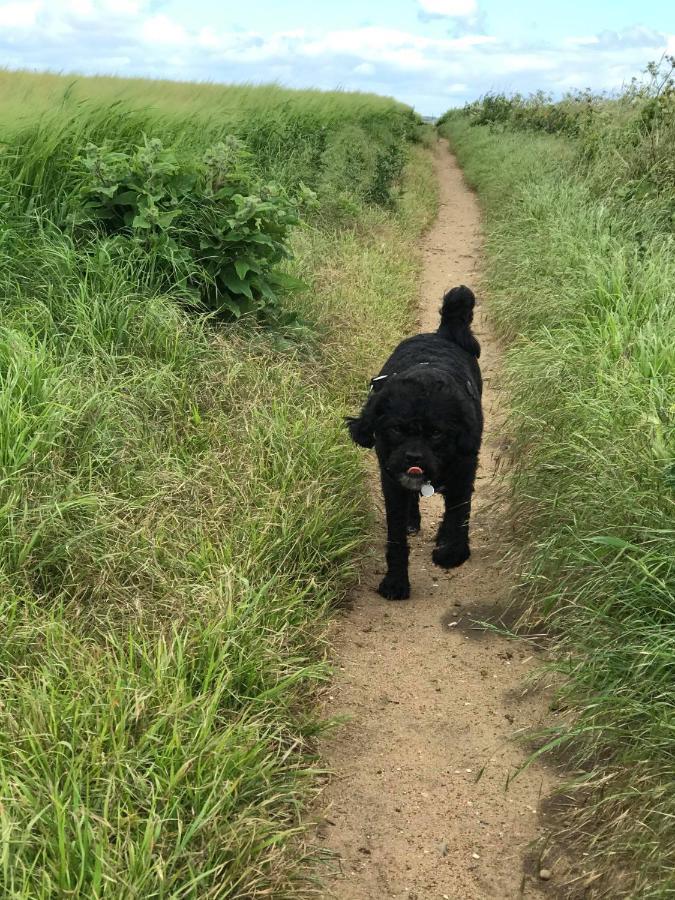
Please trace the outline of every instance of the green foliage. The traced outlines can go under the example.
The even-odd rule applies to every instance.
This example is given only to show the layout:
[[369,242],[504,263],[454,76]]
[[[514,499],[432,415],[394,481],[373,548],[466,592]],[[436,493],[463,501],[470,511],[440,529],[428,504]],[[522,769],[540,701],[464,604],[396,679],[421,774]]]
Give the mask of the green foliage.
[[[541,131],[552,134],[565,134],[569,136],[578,136],[592,121],[598,105],[604,101],[603,96],[596,96],[588,91],[569,92],[560,102],[553,102],[551,95],[540,90],[527,97],[518,94],[488,93],[478,100],[468,104],[461,110],[461,115],[467,117],[472,125],[488,125],[494,128],[510,127],[525,130]],[[440,125],[457,115],[458,111],[450,111],[438,120]]]
[[[549,624],[552,634],[552,668],[557,672],[567,724],[550,736],[554,745],[566,744],[584,794],[567,837],[592,834],[592,844],[576,855],[591,896],[666,897],[675,891],[675,719],[671,697],[675,648],[675,504],[672,475],[675,463],[675,303],[675,248],[669,214],[675,195],[661,143],[670,124],[668,103],[650,89],[628,122],[622,122],[622,100],[595,117],[599,148],[589,155],[586,133],[573,138],[505,128],[473,127],[464,115],[448,116],[443,126],[487,210],[488,289],[494,317],[513,345],[508,357],[508,379],[512,400],[514,520],[517,524],[513,549],[535,617]],[[634,165],[623,165],[618,149],[632,131],[640,155],[653,138],[658,169],[641,157]],[[643,132],[645,110],[656,131]],[[650,186],[644,193],[634,190],[640,179]],[[616,860],[621,858],[624,881],[619,882]],[[606,169],[613,146],[613,170]]]
[[384,132],[380,134],[380,139],[376,141],[361,127],[351,124],[328,138],[322,157],[325,175],[318,187],[319,196],[331,198],[334,204],[337,199],[345,209],[362,200],[378,204],[384,207],[394,207],[399,184],[406,158],[406,145],[394,134]]
[[393,142],[378,151],[375,163],[375,171],[366,197],[372,201],[384,205],[392,205],[394,198],[392,187],[398,187],[406,159],[404,146],[399,142]]
[[660,61],[647,66],[644,81],[634,79],[620,95],[594,94],[588,90],[569,93],[559,101],[553,102],[551,96],[539,91],[526,98],[520,95],[489,94],[459,110],[448,111],[439,121],[441,125],[464,118],[474,125],[500,130],[511,129],[548,133],[574,138],[579,163],[588,173],[597,194],[619,206],[625,202],[639,201],[650,208],[645,217],[657,216],[660,230],[671,230],[675,220],[675,58],[666,54]]
[[[321,636],[330,608],[342,599],[369,528],[360,461],[341,425],[352,391],[366,383],[375,346],[398,340],[416,293],[417,271],[410,237],[424,226],[433,203],[428,162],[414,147],[406,181],[414,186],[395,213],[353,193],[350,228],[331,219],[331,194],[313,211],[313,190],[324,179],[326,137],[352,121],[368,129],[371,115],[389,137],[404,134],[413,112],[384,99],[343,94],[81,79],[64,94],[65,81],[49,76],[1,74],[3,146],[0,158],[0,612],[4,635],[0,655],[0,895],[14,900],[52,898],[300,897],[317,894],[300,839],[301,807],[316,789],[316,733],[322,728],[308,704],[327,673]],[[281,298],[280,269],[290,282],[302,279],[311,289],[286,295],[272,330],[255,320],[214,324],[194,307],[218,309],[225,298],[240,309],[253,297],[267,318],[272,311],[261,280]],[[286,313],[312,323],[308,329],[282,327]],[[306,227],[292,227],[302,201]],[[347,191],[338,171],[331,182]]]
[[[299,223],[299,200],[291,200],[275,185],[265,185],[256,193],[251,177],[244,172],[245,151],[235,137],[206,150],[201,159],[180,157],[157,139],[148,140],[131,152],[90,144],[79,160],[83,170],[82,184],[74,198],[71,219],[78,227],[80,243],[96,252],[89,226],[98,224],[104,234],[116,237],[115,252],[135,257],[140,265],[139,277],[158,290],[170,291],[177,287],[196,307],[220,314],[226,312],[237,318],[244,313],[278,313],[277,286],[290,287],[294,280],[274,267],[290,256],[287,246],[290,228]],[[311,191],[300,185],[307,202],[315,199]]]
[[[250,153],[249,165],[263,182],[273,182],[292,194],[301,181],[316,191],[325,184],[329,192],[320,199],[331,202],[334,191],[354,192],[353,175],[357,176],[356,200],[363,202],[372,182],[350,168],[348,156],[327,152],[345,129],[356,128],[361,153],[419,140],[425,129],[412,109],[391,99],[368,94],[287,90],[272,84],[260,87],[154,81],[98,77],[77,78],[27,72],[0,73],[0,89],[4,100],[0,109],[0,126],[15,148],[20,146],[24,160],[17,159],[17,169],[26,176],[22,182],[30,187],[45,181],[63,181],[63,167],[91,141],[99,146],[113,137],[118,150],[142,143],[144,133],[161,139],[166,148],[193,148],[200,153],[232,136],[239,138]],[[50,147],[50,155],[31,162],[34,144]]]
[[285,328],[295,322],[286,294],[302,285],[288,275],[289,241],[301,218],[355,222],[365,203],[394,207],[409,142],[418,136],[419,120],[410,109],[387,99],[370,96],[286,91],[272,87],[249,89],[107,79],[69,79],[20,73],[0,77],[9,80],[7,96],[18,97],[23,86],[31,102],[22,111],[0,106],[5,143],[0,159],[0,184],[6,185],[4,215],[22,223],[36,211],[41,221],[65,230],[73,227],[78,253],[120,266],[133,263],[137,280],[148,290],[169,293],[184,306],[222,317],[254,314],[265,323]]

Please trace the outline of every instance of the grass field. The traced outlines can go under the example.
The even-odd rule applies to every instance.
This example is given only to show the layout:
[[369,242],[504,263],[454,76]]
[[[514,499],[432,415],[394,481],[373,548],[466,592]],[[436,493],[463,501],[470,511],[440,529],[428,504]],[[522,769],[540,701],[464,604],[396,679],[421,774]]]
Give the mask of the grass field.
[[[296,897],[312,893],[312,873],[296,839],[300,810],[316,783],[312,694],[327,674],[321,637],[328,611],[345,594],[369,524],[360,463],[340,424],[348,403],[370,374],[371,346],[397,340],[416,292],[417,263],[412,240],[432,215],[436,198],[428,160],[411,110],[371,96],[92,79],[75,82],[55,77],[4,73],[0,109],[0,244],[3,305],[0,329],[0,567],[3,644],[0,654],[0,880],[3,898]],[[235,275],[218,267],[226,254],[241,265]],[[306,283],[303,291],[288,291],[289,275]]]
[[27,142],[31,140],[31,128],[41,123],[42,151],[52,142],[68,137],[79,145],[98,136],[123,142],[149,132],[158,137],[169,137],[173,147],[207,146],[234,134],[245,141],[255,169],[287,187],[302,181],[338,201],[343,193],[386,194],[392,167],[402,158],[404,140],[425,130],[411,109],[388,98],[367,94],[288,90],[275,85],[261,87],[153,81],[101,77],[75,78],[48,74],[0,72],[0,92],[4,98],[0,115],[0,140],[24,128]]
[[528,100],[493,95],[465,110],[448,114],[441,125],[482,200],[487,215],[487,284],[492,312],[512,348],[508,357],[508,381],[512,397],[515,470],[512,483],[516,530],[512,552],[535,616],[545,622],[552,634],[552,667],[558,674],[560,709],[567,709],[567,729],[549,736],[551,747],[567,746],[581,801],[566,835],[585,856],[575,851],[588,896],[667,897],[675,892],[675,716],[671,693],[675,660],[675,531],[673,527],[675,380],[675,258],[672,225],[675,200],[672,165],[675,142],[675,89],[655,68],[650,83],[614,100],[580,95],[554,105],[538,95]]

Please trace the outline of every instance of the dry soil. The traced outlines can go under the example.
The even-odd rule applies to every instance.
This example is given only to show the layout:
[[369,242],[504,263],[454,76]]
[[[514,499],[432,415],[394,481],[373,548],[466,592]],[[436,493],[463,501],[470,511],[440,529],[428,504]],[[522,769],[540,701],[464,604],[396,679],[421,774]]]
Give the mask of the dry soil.
[[[465,184],[458,165],[443,142],[436,148],[435,165],[440,188],[440,207],[436,221],[423,240],[423,267],[418,323],[420,331],[436,330],[442,293],[460,282],[477,289],[478,301],[474,328],[482,346],[486,429],[472,515],[472,557],[462,568],[447,573],[431,564],[433,540],[443,501],[437,496],[422,501],[422,532],[411,540],[411,600],[387,603],[374,592],[383,572],[383,513],[375,466],[372,477],[373,496],[381,525],[376,551],[334,636],[336,676],[326,699],[326,715],[348,717],[348,722],[323,742],[322,752],[334,774],[322,797],[317,841],[331,852],[331,875],[326,879],[324,896],[353,900],[395,897],[471,899],[528,897],[555,886],[540,879],[537,843],[544,831],[537,807],[553,786],[554,774],[536,762],[511,781],[527,757],[527,749],[512,739],[514,732],[541,724],[549,717],[546,696],[526,678],[536,664],[536,652],[528,641],[508,639],[475,625],[476,620],[499,619],[511,587],[507,570],[500,564],[500,541],[509,523],[495,476],[507,462],[503,401],[500,392],[501,354],[480,298],[481,220],[476,198]],[[392,348],[382,348],[382,359],[372,360],[375,373]]]

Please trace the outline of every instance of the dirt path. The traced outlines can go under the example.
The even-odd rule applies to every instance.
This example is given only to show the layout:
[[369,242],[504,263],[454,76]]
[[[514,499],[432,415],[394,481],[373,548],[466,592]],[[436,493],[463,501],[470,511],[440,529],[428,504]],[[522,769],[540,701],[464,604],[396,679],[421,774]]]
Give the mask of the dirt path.
[[[538,802],[552,787],[552,773],[534,764],[507,787],[508,779],[525,759],[525,753],[508,739],[518,727],[540,724],[548,712],[544,696],[527,688],[524,677],[533,664],[531,647],[474,628],[474,619],[497,619],[510,585],[498,562],[499,529],[505,527],[505,513],[499,508],[493,479],[503,446],[499,390],[500,352],[479,303],[474,327],[481,343],[486,427],[472,520],[472,559],[458,570],[447,573],[431,564],[431,548],[443,502],[436,496],[422,501],[423,532],[411,541],[410,575],[413,593],[409,602],[386,602],[375,593],[383,567],[382,533],[378,537],[375,556],[353,598],[353,606],[339,625],[336,640],[337,675],[327,701],[326,714],[350,716],[350,722],[324,743],[323,753],[335,775],[323,796],[325,811],[318,831],[320,843],[335,854],[335,876],[328,880],[325,896],[353,900],[395,897],[465,900],[530,896],[553,884],[539,880],[537,858],[528,847],[542,833],[537,813]],[[422,332],[437,329],[439,300],[446,288],[461,283],[476,286],[481,252],[480,215],[476,201],[444,143],[437,148],[435,164],[440,186],[440,212],[423,245],[424,265],[418,324]],[[382,520],[382,505],[373,468],[374,500]]]

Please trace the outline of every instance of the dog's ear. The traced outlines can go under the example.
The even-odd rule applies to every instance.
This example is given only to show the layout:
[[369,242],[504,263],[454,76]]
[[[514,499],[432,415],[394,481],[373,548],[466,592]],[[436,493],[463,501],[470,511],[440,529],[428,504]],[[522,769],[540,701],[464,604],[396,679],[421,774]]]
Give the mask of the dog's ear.
[[359,417],[346,417],[345,421],[351,437],[354,442],[361,446],[369,449],[374,447],[375,439],[371,420],[365,418],[363,414]]
[[373,447],[375,443],[375,437],[374,433],[375,425],[375,415],[378,402],[378,395],[372,391],[359,417],[346,417],[345,421],[351,437],[354,442],[363,447],[369,449]]

